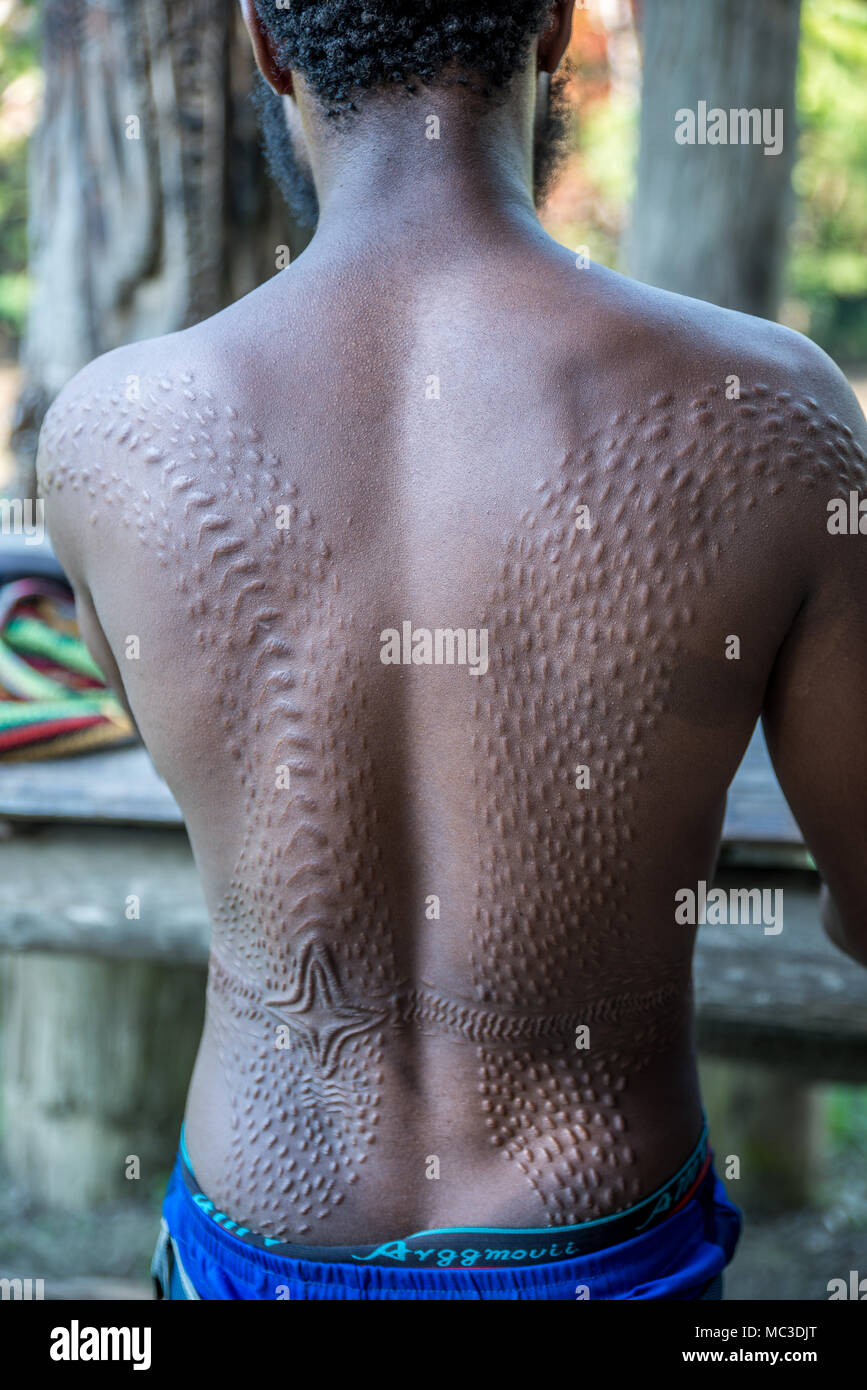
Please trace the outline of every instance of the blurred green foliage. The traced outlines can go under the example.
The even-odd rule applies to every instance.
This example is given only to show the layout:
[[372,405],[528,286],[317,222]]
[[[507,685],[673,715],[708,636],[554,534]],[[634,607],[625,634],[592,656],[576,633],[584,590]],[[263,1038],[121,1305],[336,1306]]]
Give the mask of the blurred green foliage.
[[[793,176],[796,199],[785,282],[785,317],[842,362],[867,362],[867,0],[803,0],[797,95],[800,144]],[[580,222],[568,217],[550,230],[568,246],[588,245],[592,256],[603,263],[623,270],[626,232],[637,164],[639,95],[620,87],[606,100],[589,107],[575,126],[574,141],[582,177],[589,184],[590,196],[582,201]]]
[[38,5],[35,0],[5,0],[0,27],[0,71],[3,75],[0,111],[0,334],[18,337],[23,323],[27,299],[27,218],[26,153],[29,125],[27,115],[30,93],[38,84]]
[[802,29],[798,82],[799,150],[793,179],[797,200],[787,277],[789,296],[805,305],[808,317],[806,331],[834,356],[843,360],[867,360],[867,3],[863,0],[803,0]]
[[[798,92],[800,139],[794,178],[796,205],[786,277],[785,319],[806,331],[840,361],[867,361],[867,0],[803,0]],[[22,329],[27,299],[26,252],[26,137],[16,116],[21,104],[5,100],[18,79],[39,72],[38,0],[0,0],[0,69],[4,73],[0,115],[0,332],[16,338]],[[606,100],[587,105],[576,125],[575,144],[589,190],[578,211],[550,230],[568,245],[587,245],[593,258],[614,266],[621,262],[623,240],[634,186],[638,123],[638,94],[619,87]],[[578,71],[578,80],[599,75]]]
[[623,262],[629,211],[634,196],[637,164],[639,106],[637,97],[624,88],[611,95],[610,99],[593,107],[578,126],[577,137],[586,173],[595,191],[593,225],[575,230],[574,241],[588,244],[592,258],[605,265],[626,271]]
[[867,1151],[867,1088],[838,1085],[829,1088],[826,1094],[826,1112],[829,1135],[833,1150],[847,1156],[859,1157],[862,1165]]

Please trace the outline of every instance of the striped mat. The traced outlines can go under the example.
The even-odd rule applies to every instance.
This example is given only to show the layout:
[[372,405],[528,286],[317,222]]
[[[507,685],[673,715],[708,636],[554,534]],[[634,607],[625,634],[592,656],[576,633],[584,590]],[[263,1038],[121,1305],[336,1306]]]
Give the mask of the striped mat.
[[0,587],[0,761],[18,761],[59,756],[130,742],[135,738],[133,725],[116,696],[107,689],[102,675],[79,636],[71,591],[66,585],[47,579],[23,577]]

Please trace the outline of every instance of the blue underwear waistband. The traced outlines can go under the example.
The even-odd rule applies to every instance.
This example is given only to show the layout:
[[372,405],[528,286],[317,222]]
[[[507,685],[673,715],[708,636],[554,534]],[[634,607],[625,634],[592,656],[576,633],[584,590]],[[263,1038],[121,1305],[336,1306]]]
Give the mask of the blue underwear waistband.
[[[571,1258],[615,1245],[638,1235],[669,1218],[692,1198],[709,1169],[708,1127],[705,1119],[698,1142],[686,1162],[665,1184],[641,1201],[623,1211],[610,1216],[573,1225],[524,1228],[458,1227],[422,1231],[377,1245],[325,1246],[297,1245],[260,1234],[236,1222],[218,1208],[197,1183],[186,1148],[183,1127],[181,1134],[179,1160],[185,1185],[196,1206],[218,1226],[246,1244],[269,1251],[283,1258],[319,1262],[394,1264],[401,1261],[410,1264],[433,1263],[431,1255],[450,1251],[453,1262],[475,1266],[498,1263],[504,1258],[527,1264],[543,1264]],[[478,1247],[496,1252],[494,1257],[486,1260]]]
[[[434,1248],[422,1262],[417,1252],[400,1250],[398,1241],[388,1263],[293,1258],[247,1242],[226,1230],[197,1204],[185,1181],[183,1162],[179,1154],[163,1206],[163,1214],[187,1278],[202,1300],[467,1300],[506,1299],[567,1300],[687,1300],[696,1299],[731,1260],[741,1229],[740,1215],[710,1165],[693,1196],[661,1222],[632,1237],[583,1255],[540,1263],[527,1263],[526,1252],[480,1241],[476,1248]],[[546,1236],[559,1238],[563,1228],[548,1228]]]

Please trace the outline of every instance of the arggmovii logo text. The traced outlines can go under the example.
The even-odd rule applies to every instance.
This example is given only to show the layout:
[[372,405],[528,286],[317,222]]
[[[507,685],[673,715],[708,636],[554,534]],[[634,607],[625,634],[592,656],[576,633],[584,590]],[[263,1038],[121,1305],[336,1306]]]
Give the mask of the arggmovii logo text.
[[77,1319],[73,1319],[69,1326],[57,1326],[51,1330],[50,1358],[56,1361],[132,1361],[134,1370],[145,1370],[151,1367],[151,1329],[147,1327],[103,1327],[87,1326],[81,1327]]

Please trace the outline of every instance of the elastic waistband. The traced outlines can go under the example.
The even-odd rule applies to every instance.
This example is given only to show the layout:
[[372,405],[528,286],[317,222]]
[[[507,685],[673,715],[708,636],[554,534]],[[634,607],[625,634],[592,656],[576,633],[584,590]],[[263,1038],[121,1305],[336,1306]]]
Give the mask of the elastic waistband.
[[297,1245],[262,1235],[238,1223],[219,1210],[198,1185],[187,1152],[182,1128],[179,1159],[184,1184],[195,1206],[218,1227],[249,1246],[271,1252],[279,1258],[319,1262],[423,1265],[426,1261],[445,1267],[440,1255],[449,1254],[447,1262],[473,1268],[509,1260],[533,1266],[571,1259],[624,1242],[667,1220],[691,1200],[711,1166],[708,1144],[708,1126],[705,1118],[700,1138],[688,1159],[669,1180],[649,1196],[621,1213],[575,1225],[535,1228],[449,1227],[422,1231],[376,1245],[326,1246]]
[[740,1233],[740,1216],[710,1166],[693,1197],[663,1221],[631,1239],[582,1256],[532,1265],[499,1247],[481,1245],[460,1255],[449,1249],[431,1253],[423,1264],[399,1258],[388,1264],[291,1259],[248,1244],[222,1228],[194,1202],[184,1180],[180,1157],[174,1169],[163,1207],[164,1217],[189,1281],[203,1300],[459,1300],[518,1299],[549,1300],[696,1299],[730,1261]]

